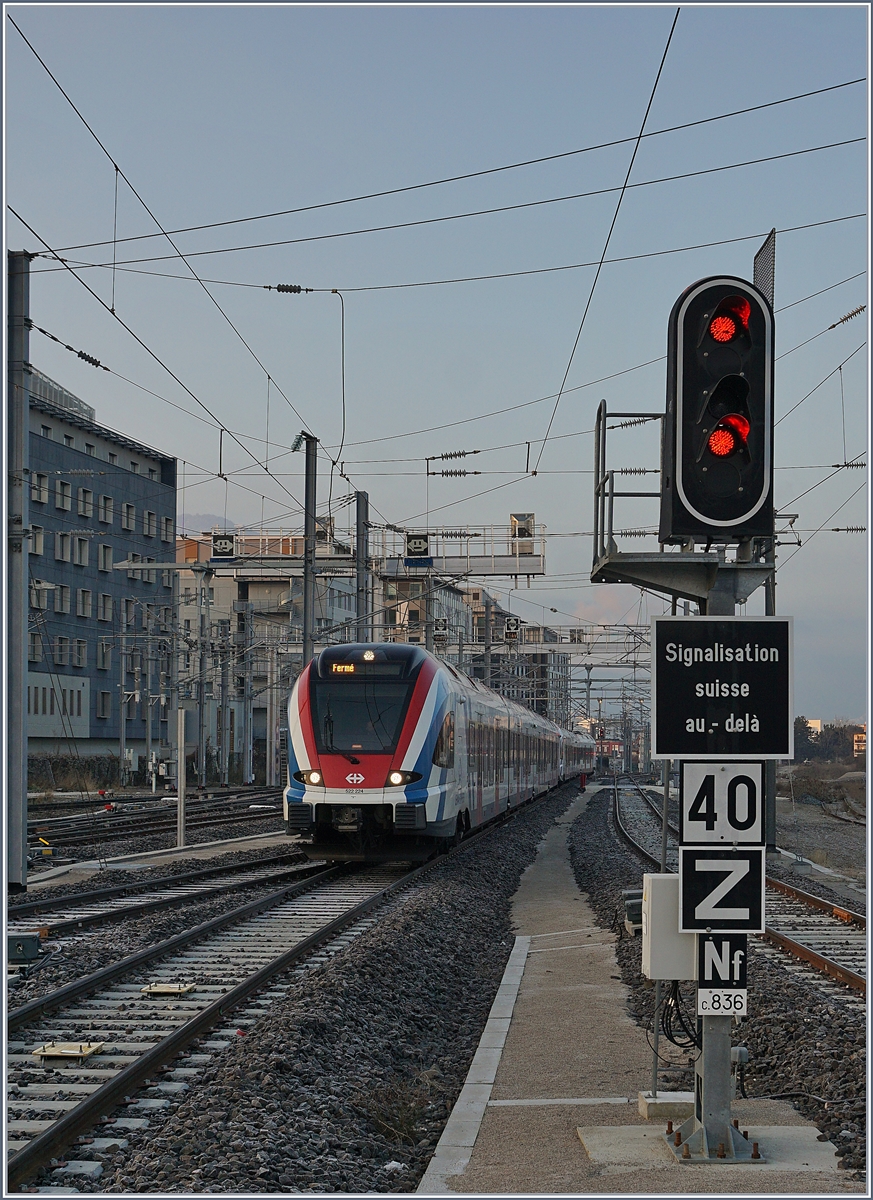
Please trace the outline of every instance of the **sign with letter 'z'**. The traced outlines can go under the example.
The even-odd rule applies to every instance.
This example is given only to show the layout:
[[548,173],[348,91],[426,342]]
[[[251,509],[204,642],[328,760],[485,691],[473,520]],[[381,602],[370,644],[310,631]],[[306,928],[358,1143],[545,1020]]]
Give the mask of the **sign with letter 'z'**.
[[714,846],[680,846],[679,853],[680,900],[680,932],[757,933],[764,931],[764,847],[744,847],[730,849]]
[[763,763],[703,762],[682,762],[680,768],[680,844],[759,845],[764,844],[764,822]]

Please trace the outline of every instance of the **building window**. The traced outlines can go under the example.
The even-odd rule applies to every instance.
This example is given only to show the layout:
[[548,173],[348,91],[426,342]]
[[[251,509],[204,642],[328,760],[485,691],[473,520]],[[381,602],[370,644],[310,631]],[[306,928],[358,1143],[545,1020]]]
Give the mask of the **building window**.
[[58,479],[55,484],[55,507],[61,511],[71,511],[72,486],[70,482]]
[[31,476],[31,501],[37,503],[48,503],[48,474],[36,473]]
[[31,525],[30,530],[31,535],[30,542],[30,554],[35,555],[42,556],[44,552],[44,531],[43,527],[36,525]]
[[139,463],[134,460],[130,460],[130,471],[133,473],[139,473]]
[[155,513],[147,510],[143,511],[143,535],[146,537],[155,537],[157,534],[157,517]]
[[112,524],[114,520],[114,503],[112,496],[103,495],[99,497],[98,508],[98,518],[101,523]]
[[54,608],[56,613],[70,613],[71,591],[69,586],[65,585],[56,585],[54,592]]
[[28,634],[28,661],[33,662],[41,662],[43,657],[42,648],[42,639],[40,634],[32,632]]
[[108,452],[108,462],[111,464],[117,464],[118,460],[117,454],[112,452]]
[[41,434],[44,438],[51,439],[52,435],[52,430],[50,426],[46,425],[41,425]]
[[[156,581],[156,570],[149,570],[142,573],[143,581],[153,585]],[[147,557],[142,560],[151,563],[155,561],[153,557]]]
[[95,456],[95,445],[87,442],[85,444],[85,453],[90,456]]
[[103,719],[109,718],[111,714],[111,706],[112,696],[111,692],[105,691],[98,692],[97,713],[97,717]]
[[169,569],[162,570],[162,583],[165,588],[172,588],[172,573]]
[[148,470],[148,476],[150,480],[157,480],[157,470],[151,466]]
[[54,639],[54,663],[57,665],[69,665],[69,638],[63,636],[59,636]]
[[164,516],[161,521],[161,539],[165,542],[172,542],[174,534],[173,526],[175,525],[172,517]]
[[64,445],[73,448],[75,445],[75,440],[73,435],[65,434],[63,437]]
[[135,530],[136,514],[135,506],[131,503],[124,503],[122,506],[122,517],[121,524],[123,530],[130,531]]
[[96,664],[98,669],[103,670],[111,670],[112,662],[112,644],[104,641],[97,642],[97,659]]
[[97,619],[103,621],[111,621],[113,616],[113,598],[111,594],[100,594],[98,602],[98,608]]
[[87,566],[89,562],[89,540],[85,537],[75,537],[75,565]]
[[129,627],[133,625],[135,621],[136,604],[136,600],[132,598],[126,598],[121,601],[122,609],[122,622],[125,627]]
[[90,589],[77,589],[77,602],[76,615],[80,617],[90,618],[92,611],[92,593]]
[[92,517],[94,508],[92,491],[84,487],[78,489],[77,496],[77,511],[79,516],[90,518]]
[[142,628],[146,631],[150,631],[152,627],[153,615],[153,606],[149,603],[142,604],[142,611],[141,615],[142,621]]
[[72,644],[72,665],[76,667],[85,667],[87,664],[87,642],[82,639],[76,639]]
[[100,571],[107,572],[112,570],[113,562],[113,550],[111,545],[100,544],[98,548],[98,568]]
[[[137,570],[129,569],[127,572],[128,579],[142,579],[142,572]],[[128,561],[134,562],[138,562],[142,561],[142,556],[134,552],[128,553]]]
[[55,533],[54,538],[54,552],[55,560],[67,562],[71,561],[71,535],[64,533]]

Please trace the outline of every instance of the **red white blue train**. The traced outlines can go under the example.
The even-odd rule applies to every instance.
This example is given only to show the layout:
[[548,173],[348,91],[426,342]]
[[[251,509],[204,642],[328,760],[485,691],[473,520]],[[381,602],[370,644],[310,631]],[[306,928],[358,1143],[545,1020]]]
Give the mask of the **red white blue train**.
[[331,646],[319,653],[299,676],[289,700],[288,784],[283,795],[287,832],[303,835],[304,848],[313,856],[363,860],[422,858],[564,780],[593,772],[596,747],[592,738],[565,730],[531,710],[505,698],[416,645],[381,643]]

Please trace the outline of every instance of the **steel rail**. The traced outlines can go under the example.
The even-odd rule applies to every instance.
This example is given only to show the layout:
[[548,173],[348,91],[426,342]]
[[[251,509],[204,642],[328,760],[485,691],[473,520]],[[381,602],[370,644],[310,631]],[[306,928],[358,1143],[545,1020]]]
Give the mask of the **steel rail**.
[[[45,831],[57,847],[85,845],[129,837],[145,836],[176,831],[176,817],[131,823],[123,827],[105,825],[91,829],[79,829],[68,832],[63,830]],[[214,816],[199,813],[185,821],[188,828],[213,826],[282,817],[282,809],[278,805],[275,810],[251,812],[247,809],[239,814],[231,811],[216,812]],[[39,850],[39,844],[31,841],[28,848],[32,850]]]
[[[764,934],[756,935],[776,945],[798,959],[818,969],[866,996],[866,978],[848,968],[822,955],[810,947],[778,930],[765,926]],[[840,920],[867,925],[865,917],[829,903],[771,877],[765,877],[766,884],[814,908],[829,912]],[[613,785],[613,814],[616,825],[623,839],[633,848],[636,853],[651,863],[660,871],[660,862],[634,839],[621,821],[617,779]]]
[[811,948],[791,938],[779,931],[767,927],[763,934],[756,935],[778,946],[790,954],[840,981],[850,987],[866,995],[866,978],[850,969],[820,954]]
[[234,879],[182,895],[165,896],[157,898],[134,900],[129,904],[121,907],[106,909],[102,912],[65,918],[52,923],[37,926],[41,937],[46,938],[61,936],[98,925],[156,912],[166,908],[213,898],[233,890],[275,884],[289,875],[296,875],[306,880],[320,870],[319,864],[291,864],[259,878],[255,877],[242,882]]
[[[394,892],[405,887],[440,860],[434,859],[397,880],[327,924],[259,969],[124,1068],[10,1158],[7,1167],[8,1185],[11,1191],[72,1142],[75,1137],[97,1124],[99,1119],[116,1107],[163,1066],[174,1059],[193,1041],[200,1037],[278,974],[284,971],[347,926],[354,923]],[[269,903],[277,903],[275,896]]]
[[[10,1158],[7,1164],[8,1188],[13,1191],[82,1133],[96,1124],[160,1069],[262,987],[327,940],[383,902],[389,895],[403,888],[446,859],[447,855],[438,855],[314,932],[248,977],[113,1076]],[[279,903],[311,885],[349,872],[342,866],[334,867],[293,887],[277,892],[139,953],[9,1013],[8,1030],[26,1025],[34,1018],[54,1010],[147,963],[210,933]],[[448,853],[464,853],[478,843],[479,837],[465,840]],[[502,820],[479,832],[480,837],[503,827]],[[515,819],[523,805],[504,815],[506,820]],[[530,804],[549,795],[551,789],[525,803]]]
[[[234,872],[240,873],[261,866],[270,866],[288,859],[296,851],[290,850],[281,854],[220,867],[210,867],[178,874],[108,886],[62,896],[48,896],[18,904],[10,904],[7,909],[7,920],[17,920],[19,916],[28,916],[34,913],[47,912],[76,903],[89,903],[95,900],[108,899],[125,895],[155,891],[167,886],[173,886]],[[304,856],[299,855],[298,861],[302,862]]]
[[802,890],[793,885],[767,876],[766,884],[792,898],[797,899],[808,906],[824,911],[840,920],[866,928],[866,916]]
[[10,1032],[27,1024],[35,1018],[57,1010],[69,1002],[87,995],[103,985],[113,982],[127,973],[186,946],[210,934],[269,908],[343,872],[344,868],[339,866],[330,868],[297,883],[255,900],[136,953],[12,1010],[7,1016],[7,1028]]

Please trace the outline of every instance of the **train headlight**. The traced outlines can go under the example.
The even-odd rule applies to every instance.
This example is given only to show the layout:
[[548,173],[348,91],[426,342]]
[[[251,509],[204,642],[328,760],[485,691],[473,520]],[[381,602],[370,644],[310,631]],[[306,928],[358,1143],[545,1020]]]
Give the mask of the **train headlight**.
[[385,787],[396,787],[401,786],[418,781],[422,778],[421,774],[416,772],[402,771],[398,771],[394,770],[389,773]]
[[293,778],[299,782],[313,786],[323,786],[323,779],[322,774],[319,770],[295,771]]

